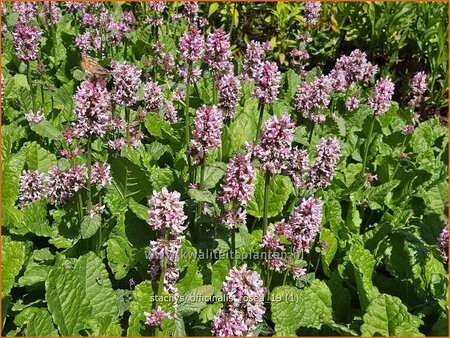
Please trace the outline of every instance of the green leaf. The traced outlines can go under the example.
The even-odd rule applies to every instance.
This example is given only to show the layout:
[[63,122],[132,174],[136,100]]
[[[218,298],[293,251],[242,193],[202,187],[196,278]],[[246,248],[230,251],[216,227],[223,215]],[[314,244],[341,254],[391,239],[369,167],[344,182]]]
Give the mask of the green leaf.
[[366,312],[363,317],[363,323],[361,326],[361,332],[362,336],[373,336],[377,335],[382,336],[424,336],[419,330],[419,327],[424,323],[417,317],[412,315],[408,312],[407,307],[403,304],[399,298],[386,294],[381,294],[372,301],[368,307]]
[[47,217],[47,210],[46,208],[47,202],[43,200],[37,201],[31,203],[26,207],[23,210],[22,229],[26,231],[22,234],[29,232],[35,234],[36,236],[51,237],[53,236],[54,230],[49,224]]
[[221,162],[215,162],[211,164],[210,164],[205,167],[204,179],[204,183],[205,189],[211,189],[215,187],[216,185],[224,175],[226,171],[227,166],[225,163]]
[[370,187],[367,191],[367,201],[370,208],[374,210],[383,209],[385,205],[385,199],[388,193],[392,191],[396,187],[400,184],[400,180],[392,180],[382,184],[378,186]]
[[34,313],[27,322],[25,333],[26,336],[58,336],[58,331],[55,327],[53,323],[52,318],[49,312],[45,309],[40,309]]
[[176,284],[177,287],[181,295],[182,294],[183,294],[190,290],[203,285],[203,279],[202,274],[198,271],[197,262],[193,260],[191,262],[188,266],[186,270],[186,274],[182,277],[181,276],[179,280]]
[[114,274],[114,277],[119,280],[125,277],[130,269],[134,266],[137,254],[137,249],[133,248],[128,240],[126,235],[125,230],[124,216],[119,216],[117,223],[107,242],[107,252],[108,264]]
[[[273,179],[270,180],[268,194],[268,217],[275,217],[281,213],[285,204],[286,203],[293,188],[290,178],[282,175],[275,175]],[[263,218],[264,200],[264,189],[265,181],[264,176],[259,170],[255,183],[255,193],[251,200],[249,201],[247,209],[248,214],[258,218]]]
[[60,335],[67,336],[79,335],[79,331],[85,328],[85,323],[91,314],[91,308],[84,289],[77,274],[65,267],[54,267],[49,274],[45,284],[46,292],[46,299],[50,313],[52,314],[53,321],[57,325]]
[[275,324],[275,331],[278,336],[296,335],[297,328],[302,327],[307,327],[320,329],[321,325],[334,323],[332,316],[332,308],[331,293],[327,285],[323,282],[318,280],[314,280],[309,287],[300,290],[291,286],[281,286],[274,289],[271,296],[272,302],[272,319]]
[[21,286],[29,286],[44,282],[47,278],[50,269],[51,268],[47,266],[36,265],[29,267],[28,266],[24,273],[25,274],[19,278],[18,284]]
[[337,241],[332,231],[326,228],[322,228],[320,235],[320,241],[324,242],[326,246],[321,251],[321,259],[322,265],[325,275],[330,276],[331,271],[330,270],[330,265],[336,253],[337,249]]
[[24,243],[15,241],[6,241],[3,237],[2,254],[2,298],[9,294],[15,282],[15,280],[21,270],[23,265],[25,261],[26,252],[26,248]]
[[123,199],[126,199],[132,196],[136,201],[140,201],[143,198],[151,194],[152,188],[148,178],[143,170],[138,166],[127,159],[122,157],[118,157],[112,161],[111,167],[111,171],[113,179],[113,183],[112,188],[120,194]]
[[178,316],[185,317],[195,313],[199,312],[204,308],[211,297],[213,295],[214,289],[212,285],[204,285],[191,290],[184,294],[180,301],[178,305]]
[[149,221],[149,212],[150,208],[146,206],[140,204],[136,202],[133,198],[129,198],[128,201],[128,205],[131,211],[140,219],[147,222]]
[[62,140],[62,136],[61,132],[57,129],[47,120],[44,120],[38,123],[31,123],[29,128],[39,135],[45,138],[47,138],[53,140]]
[[205,308],[200,312],[199,317],[202,323],[206,323],[212,321],[218,313],[218,312],[223,306],[223,304],[219,302],[220,303],[217,303],[207,304]]
[[13,206],[18,198],[19,192],[20,175],[25,164],[26,154],[26,148],[24,147],[17,153],[12,155],[2,163],[2,206]]
[[95,235],[100,227],[101,227],[102,221],[101,215],[97,214],[96,214],[92,216],[88,215],[84,216],[83,221],[82,221],[80,230],[82,239],[85,239],[89,238]]
[[214,285],[214,292],[216,293],[220,291],[225,280],[231,268],[231,267],[230,263],[228,259],[221,259],[217,261],[212,265],[212,278],[211,276],[213,287]]
[[179,142],[171,125],[163,119],[163,117],[157,114],[153,113],[147,113],[145,121],[145,126],[151,135],[155,136],[158,140],[167,140],[173,142]]
[[210,191],[206,190],[202,191],[197,189],[189,189],[188,191],[188,195],[197,203],[201,202],[205,202],[213,206],[217,209],[218,208],[215,197]]
[[231,122],[229,127],[224,127],[222,134],[222,148],[224,157],[230,157],[243,147],[246,141],[247,142],[253,141],[256,135],[256,131],[259,117],[258,106],[258,100],[251,98],[246,100],[243,107],[238,107],[235,117]]
[[106,317],[110,317],[115,321],[117,320],[118,312],[117,298],[112,288],[108,273],[102,260],[92,252],[90,252],[80,257],[74,267],[74,273],[78,275],[81,285],[92,308],[92,315],[99,318]]
[[50,167],[57,164],[56,156],[40,146],[37,142],[33,142],[28,146],[27,162],[28,168],[31,169],[37,170],[41,172],[47,172]]
[[365,310],[372,300],[379,295],[379,291],[373,284],[372,280],[375,264],[375,260],[369,250],[365,249],[362,245],[358,244],[354,244],[348,253],[349,260],[353,267],[354,275],[356,281],[361,308]]

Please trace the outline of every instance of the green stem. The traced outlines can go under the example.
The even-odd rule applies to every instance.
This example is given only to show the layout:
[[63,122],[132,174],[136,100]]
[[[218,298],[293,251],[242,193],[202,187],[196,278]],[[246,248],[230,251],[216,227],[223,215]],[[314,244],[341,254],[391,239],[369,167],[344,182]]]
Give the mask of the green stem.
[[266,173],[265,176],[264,196],[263,216],[263,235],[265,235],[267,231],[268,223],[268,194],[270,182],[270,173]]
[[30,62],[28,62],[27,65],[27,81],[30,88],[30,92],[32,101],[33,112],[36,113],[36,108],[35,95],[33,86],[31,76],[31,71]]
[[[398,158],[397,164],[394,170],[393,174],[390,179],[390,180],[394,179],[395,176],[400,164],[400,160]],[[400,148],[400,153],[402,153],[406,142],[409,137],[409,135],[406,135],[404,139],[403,140],[402,144]]]
[[91,160],[92,156],[91,151],[91,135],[88,140],[87,149],[87,167],[88,171],[87,188],[87,206],[88,212],[92,207],[92,188],[91,183],[92,171]]
[[[186,87],[185,96],[185,139],[186,147],[189,148],[190,146],[190,129],[189,112],[190,84],[190,80],[192,69],[192,65],[190,62],[188,65],[188,70]],[[188,164],[189,176],[189,182],[192,182],[192,171],[191,156],[187,155]]]
[[127,124],[126,134],[127,146],[130,142],[130,112],[128,107],[125,107],[125,117]]
[[308,144],[310,145],[313,137],[315,127],[316,123],[315,124],[312,120],[311,122],[311,126],[312,124],[309,136]]
[[368,154],[369,148],[371,141],[375,119],[375,112],[374,114],[371,123],[370,122],[369,132],[368,136],[366,140],[364,154],[363,161],[363,165],[361,173],[364,174],[366,169],[367,158]]
[[80,190],[77,195],[77,206],[79,219],[80,225],[82,221],[84,216],[83,209],[83,204],[81,192]]
[[231,239],[232,249],[232,260],[231,258],[232,263],[232,267],[233,267],[237,266],[236,251],[236,230],[234,226],[232,229]]
[[257,130],[255,141],[256,144],[259,140],[260,135],[261,131],[262,122],[264,111],[264,103],[260,101],[259,104],[259,116]]
[[[161,261],[161,271],[160,278],[158,284],[158,292],[157,290],[158,299],[161,297],[164,289],[164,282],[166,270],[166,257],[163,257]],[[159,335],[161,330],[160,329],[158,326],[156,329],[156,336],[158,336]],[[168,234],[165,235],[165,240],[168,240]],[[156,305],[155,303],[154,309],[156,309]]]
[[56,35],[55,26],[53,18],[52,6],[54,6],[54,4],[50,2],[49,10],[50,18],[50,28],[53,42],[52,47],[52,51],[53,63],[55,70],[56,68],[56,43],[57,45]]

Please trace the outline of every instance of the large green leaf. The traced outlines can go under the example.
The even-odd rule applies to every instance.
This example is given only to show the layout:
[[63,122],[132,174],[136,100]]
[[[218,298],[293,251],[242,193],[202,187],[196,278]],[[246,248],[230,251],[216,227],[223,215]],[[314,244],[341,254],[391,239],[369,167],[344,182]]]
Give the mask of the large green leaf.
[[92,315],[99,318],[106,317],[110,317],[115,321],[117,320],[118,312],[117,298],[112,288],[108,273],[102,260],[92,252],[90,252],[80,257],[74,267],[74,273],[78,275],[81,285],[92,308]]
[[62,136],[61,132],[57,129],[47,120],[44,120],[38,123],[32,123],[30,124],[30,128],[39,135],[45,138],[47,138],[51,140],[62,140]]
[[184,294],[180,301],[178,305],[178,316],[183,317],[188,316],[201,311],[206,305],[209,300],[213,294],[214,289],[212,285],[204,285],[191,290]]
[[17,199],[18,199],[19,191],[20,176],[23,168],[25,164],[26,156],[26,148],[24,147],[17,153],[12,155],[6,160],[2,164],[2,206],[13,206]]
[[82,221],[80,230],[82,239],[86,239],[89,238],[95,235],[101,226],[102,222],[102,219],[100,214],[96,214],[92,216],[88,215],[84,216],[83,221]]
[[318,280],[314,280],[309,287],[300,290],[291,286],[286,286],[276,287],[273,291],[271,296],[272,302],[272,319],[275,324],[275,331],[278,336],[295,335],[295,331],[300,327],[307,327],[320,329],[321,325],[334,323],[332,315],[332,308],[331,293],[327,285],[323,282]]
[[42,172],[47,172],[50,167],[56,165],[57,161],[56,160],[56,156],[40,146],[37,142],[33,142],[28,146],[27,163],[29,169],[33,169]]
[[403,304],[399,298],[386,294],[381,294],[372,301],[368,307],[366,312],[363,317],[363,323],[361,326],[361,332],[362,336],[424,336],[419,330],[420,325],[424,323],[417,317],[412,315],[408,312],[407,307]]
[[320,234],[320,240],[325,244],[325,248],[321,252],[321,257],[322,265],[324,272],[327,276],[330,276],[330,265],[336,253],[337,249],[337,241],[332,231],[326,228],[322,228]]
[[48,237],[52,237],[54,230],[49,224],[47,217],[47,212],[46,208],[47,202],[43,200],[33,202],[23,209],[22,225],[20,230],[22,234],[29,232],[34,234],[38,236]]
[[25,336],[58,336],[58,332],[53,323],[52,318],[49,312],[45,309],[39,309],[39,311],[35,312],[30,318],[27,322],[27,325],[25,331]]
[[107,252],[108,264],[114,274],[114,277],[118,280],[124,278],[127,274],[129,270],[133,267],[135,262],[137,253],[137,249],[132,247],[128,240],[126,235],[125,230],[124,216],[120,216],[117,221],[117,224],[113,230],[107,242]]
[[120,194],[123,199],[126,199],[132,196],[136,201],[140,201],[143,198],[150,195],[152,191],[152,187],[148,178],[143,170],[138,166],[127,159],[122,157],[118,157],[112,161],[111,167],[111,171],[113,179],[113,183],[112,188]]
[[15,241],[6,241],[3,237],[2,254],[2,297],[8,295],[12,288],[15,282],[17,276],[21,270],[25,260],[26,252],[26,248],[24,243]]
[[373,284],[372,279],[376,262],[371,253],[360,244],[354,244],[351,248],[348,254],[349,260],[353,267],[354,275],[356,282],[361,307],[364,311],[372,300],[379,295],[379,291]]
[[[268,217],[273,217],[279,215],[288,199],[293,187],[289,177],[281,175],[276,175],[270,180],[268,194]],[[264,175],[259,171],[255,183],[255,193],[251,200],[248,202],[247,213],[258,218],[262,218],[264,211],[264,192],[265,180]]]
[[85,288],[82,286],[81,281],[77,274],[66,267],[54,267],[49,274],[45,284],[46,292],[46,300],[54,322],[57,326],[60,334],[64,336],[69,336],[80,335],[79,331],[86,327],[86,320],[92,315],[92,310],[86,295]]

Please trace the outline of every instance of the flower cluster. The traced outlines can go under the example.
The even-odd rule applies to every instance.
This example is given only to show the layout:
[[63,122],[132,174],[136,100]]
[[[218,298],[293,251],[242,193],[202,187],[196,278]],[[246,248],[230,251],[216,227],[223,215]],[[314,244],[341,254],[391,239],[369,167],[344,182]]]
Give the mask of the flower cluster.
[[150,277],[155,281],[159,280],[162,269],[163,262],[165,262],[164,273],[164,289],[176,300],[178,291],[175,285],[179,277],[179,272],[176,266],[182,238],[181,234],[186,228],[183,224],[187,218],[183,212],[184,202],[180,201],[180,193],[176,192],[169,192],[165,187],[159,192],[154,192],[152,197],[149,202],[151,208],[149,212],[149,224],[152,229],[160,232],[161,237],[154,241],[150,242],[151,251],[149,256],[150,268]]
[[416,105],[422,102],[422,101],[426,99],[424,95],[427,89],[427,75],[423,72],[419,72],[414,75],[414,76],[411,82],[411,86],[412,96],[411,100],[409,102],[410,105]]
[[103,136],[107,132],[108,123],[110,119],[109,114],[111,110],[111,96],[107,89],[107,85],[104,79],[98,78],[88,78],[80,84],[74,96],[76,120],[74,127],[74,131],[77,136],[82,137],[93,135]]
[[59,22],[61,18],[61,11],[59,7],[57,7],[55,2],[47,1],[45,1],[41,4],[43,4],[43,8],[44,10],[40,13],[40,17],[44,19],[47,23],[55,24]]
[[268,42],[263,43],[256,41],[251,40],[247,46],[243,64],[242,75],[242,79],[245,80],[252,79],[254,72],[256,68],[260,64],[265,53],[271,48]]
[[251,335],[258,323],[262,322],[265,311],[264,302],[265,291],[262,280],[258,273],[247,269],[247,265],[243,265],[239,269],[235,267],[231,269],[222,287],[222,291],[226,299],[224,307],[220,309],[213,321],[212,326],[212,334],[216,336],[242,336]]
[[206,40],[206,46],[204,58],[208,66],[215,71],[222,72],[229,69],[229,60],[232,56],[230,49],[229,35],[222,30],[218,29],[213,33],[209,34]]
[[144,93],[145,107],[146,111],[151,112],[158,112],[163,107],[164,101],[164,97],[161,88],[157,83],[150,80],[144,87]]
[[55,166],[49,167],[49,174],[47,177],[47,183],[48,189],[47,194],[51,204],[56,205],[62,205],[66,204],[68,200],[72,198],[74,194],[86,185],[87,171],[85,165],[77,165],[65,170],[62,170]]
[[146,318],[145,324],[151,326],[160,327],[163,321],[163,320],[167,318],[172,319],[172,314],[171,316],[170,312],[163,311],[161,307],[159,306],[155,309],[153,309],[151,313],[147,312],[143,312]]
[[17,58],[22,61],[27,62],[32,61],[37,59],[39,48],[39,40],[42,34],[42,33],[37,27],[30,25],[19,23],[16,27],[13,34],[16,54]]
[[292,153],[292,155],[288,171],[287,171],[292,180],[295,187],[299,189],[303,189],[307,187],[310,174],[310,163],[308,154],[306,150],[302,149],[295,148]]
[[322,219],[322,201],[313,197],[306,199],[296,206],[294,213],[290,216],[289,222],[291,229],[288,239],[294,246],[296,250],[304,250],[305,252],[309,252],[311,244],[313,243],[317,234],[319,233]]
[[321,8],[321,2],[307,2],[305,3],[304,16],[303,14],[305,25],[316,25],[318,22],[318,20]]
[[115,102],[121,105],[126,106],[130,106],[136,103],[137,99],[137,95],[136,95],[138,87],[141,85],[141,80],[140,78],[142,71],[132,64],[128,64],[125,62],[118,62],[114,60],[111,63],[112,69],[114,88],[113,97]]
[[252,76],[255,82],[255,89],[252,95],[262,101],[263,103],[267,104],[271,103],[275,101],[278,95],[280,85],[281,77],[281,73],[279,72],[277,64],[274,62],[265,61],[260,63],[255,67],[253,68],[253,72]]
[[165,187],[159,192],[154,192],[152,197],[149,202],[151,206],[149,213],[149,224],[153,230],[157,230],[164,234],[167,232],[173,235],[178,235],[186,229],[183,225],[187,217],[184,214],[183,208],[184,206],[184,202],[180,201],[180,192],[169,192]]
[[181,38],[179,44],[179,48],[181,57],[184,61],[188,63],[192,63],[199,60],[203,57],[204,51],[204,40],[199,29],[193,25]]
[[376,82],[375,88],[374,95],[368,99],[368,103],[374,110],[377,116],[381,115],[389,109],[390,105],[390,101],[394,93],[394,85],[390,79],[386,78],[387,79],[381,79]]
[[36,17],[37,11],[37,2],[25,1],[22,1],[18,2],[13,2],[12,8],[14,12],[18,14],[18,19],[19,23],[27,23],[27,22],[32,20]]
[[448,256],[449,248],[448,250],[449,244],[448,231],[448,227],[445,227],[439,236],[438,241],[439,248],[443,256],[446,260],[448,260]]
[[192,133],[193,137],[191,141],[191,148],[189,153],[193,158],[193,164],[202,164],[205,160],[206,156],[210,153],[212,149],[219,146],[221,141],[221,131],[223,124],[223,117],[221,111],[214,106],[209,106],[203,105],[197,110],[194,122],[195,128]]
[[287,113],[283,113],[280,118],[272,117],[266,121],[259,143],[253,149],[254,154],[260,161],[263,167],[263,172],[268,173],[275,174],[286,168],[285,161],[289,160],[295,129],[295,124]]
[[112,179],[110,171],[111,168],[109,164],[105,163],[99,163],[97,162],[92,165],[92,174],[91,179],[92,183],[97,184],[104,187],[105,186],[111,184],[112,180]]
[[45,175],[39,171],[33,170],[24,170],[20,177],[19,200],[19,205],[21,209],[25,207],[32,202],[39,200],[45,197]]
[[378,70],[378,67],[367,61],[366,53],[356,49],[349,54],[351,55],[344,55],[338,58],[333,69],[330,73],[330,76],[335,79],[334,88],[337,91],[343,91],[350,87],[353,82],[369,82],[374,77]]
[[302,113],[304,117],[309,119],[315,123],[320,123],[325,121],[325,115],[319,112],[320,110],[325,108],[329,105],[330,99],[330,94],[333,88],[333,81],[330,76],[321,76],[309,84],[303,81],[299,86],[296,93],[294,105],[297,111]]
[[235,113],[237,101],[241,90],[241,86],[239,78],[230,73],[219,76],[217,83],[219,96],[219,101],[218,106],[222,111],[225,119],[229,119],[233,117]]
[[30,111],[24,115],[27,121],[31,123],[38,123],[45,119],[45,117],[41,111],[39,111],[35,113],[32,111]]
[[251,153],[241,153],[234,156],[229,162],[227,166],[227,169],[223,183],[221,186],[223,190],[223,194],[220,198],[223,203],[228,203],[234,200],[245,206],[254,193],[255,188],[253,182],[256,177],[256,173],[251,164]]
[[324,188],[330,185],[331,181],[335,175],[336,166],[340,156],[340,144],[338,140],[333,138],[329,139],[322,138],[319,143],[316,147],[316,158],[314,163],[311,169],[309,186],[312,188],[317,187]]

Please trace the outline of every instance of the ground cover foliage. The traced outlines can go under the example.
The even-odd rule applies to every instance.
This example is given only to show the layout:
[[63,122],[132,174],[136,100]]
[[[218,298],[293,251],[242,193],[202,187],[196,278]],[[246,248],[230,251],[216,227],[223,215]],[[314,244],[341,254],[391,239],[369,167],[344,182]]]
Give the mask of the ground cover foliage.
[[299,335],[391,336],[448,335],[448,133],[441,113],[447,106],[447,4],[432,3],[234,3],[94,2],[90,3],[2,2],[2,334],[10,336],[186,336]]

